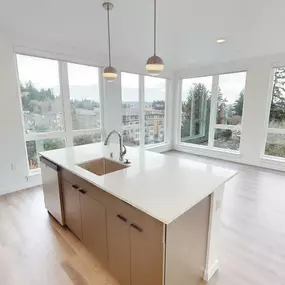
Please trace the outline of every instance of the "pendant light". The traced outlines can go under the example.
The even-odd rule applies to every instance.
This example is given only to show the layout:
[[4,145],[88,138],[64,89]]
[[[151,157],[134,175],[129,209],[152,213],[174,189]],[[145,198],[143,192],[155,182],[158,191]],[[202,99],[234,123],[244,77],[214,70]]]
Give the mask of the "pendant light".
[[156,54],[156,0],[154,0],[154,55],[147,60],[146,67],[147,72],[152,76],[158,76],[164,69],[164,63],[162,59],[158,56]]
[[114,5],[110,2],[103,2],[102,6],[107,10],[108,31],[108,43],[109,61],[109,65],[104,69],[103,76],[106,80],[106,81],[111,82],[115,81],[117,77],[118,76],[117,71],[111,64],[111,47],[110,30],[110,26],[109,11],[113,9]]

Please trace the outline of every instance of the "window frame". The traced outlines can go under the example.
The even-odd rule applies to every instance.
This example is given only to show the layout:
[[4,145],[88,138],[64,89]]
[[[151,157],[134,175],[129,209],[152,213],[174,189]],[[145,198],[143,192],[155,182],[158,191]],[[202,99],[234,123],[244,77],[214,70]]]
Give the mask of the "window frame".
[[[16,67],[16,73],[18,85],[18,94],[20,102],[21,109],[20,110],[21,114],[23,131],[24,135],[25,143],[28,141],[36,141],[48,139],[52,139],[63,138],[65,142],[65,147],[70,147],[74,145],[73,142],[74,137],[80,135],[92,135],[99,134],[103,135],[104,121],[103,94],[103,81],[102,68],[90,64],[86,64],[86,62],[81,63],[77,61],[56,59],[51,56],[43,56],[36,54],[23,52],[15,50],[14,55]],[[20,82],[20,77],[17,58],[17,55],[30,56],[28,57],[40,58],[50,60],[57,61],[58,65],[58,69],[59,83],[61,104],[64,124],[64,127],[62,131],[56,131],[37,133],[32,133],[26,134],[25,130],[24,119],[24,115],[21,97]],[[100,111],[100,115],[101,127],[92,129],[73,130],[72,121],[70,101],[69,83],[68,72],[68,63],[72,63],[80,65],[93,67],[98,68],[98,83],[99,89]],[[31,175],[36,174],[41,172],[40,168],[30,169],[28,158],[28,153],[27,148],[25,145],[26,152],[26,157],[27,167]]]
[[[246,72],[245,83],[245,87],[247,80],[247,72],[247,69],[237,70],[231,72],[227,72],[216,74],[210,74],[197,76],[185,77],[179,79],[178,85],[178,89],[179,99],[178,104],[179,108],[178,113],[179,118],[178,119],[178,125],[177,132],[178,130],[177,139],[177,144],[182,146],[186,146],[194,148],[201,149],[215,150],[215,151],[240,155],[240,150],[234,150],[217,147],[214,146],[214,141],[215,131],[218,129],[228,130],[235,131],[240,131],[242,135],[242,128],[244,121],[244,116],[242,116],[241,123],[240,125],[235,125],[217,124],[216,120],[217,110],[218,97],[219,85],[219,76],[223,75],[239,73]],[[182,81],[185,79],[191,79],[200,78],[203,77],[212,77],[211,101],[210,116],[209,128],[208,141],[208,145],[202,145],[182,142],[181,133],[182,115],[181,117],[182,103]],[[243,113],[244,111],[244,104],[243,105]],[[246,98],[246,92],[245,95]]]
[[[167,78],[163,77],[155,77],[157,78],[164,79],[165,81],[165,100],[164,121],[164,141],[162,142],[157,143],[145,144],[145,111],[144,113],[145,105],[145,77],[150,75],[145,75],[136,73],[132,73],[127,71],[121,71],[121,75],[123,73],[135,74],[138,75],[139,105],[140,112],[139,113],[139,133],[140,139],[139,146],[133,146],[136,147],[141,147],[146,149],[150,149],[166,145],[168,140],[167,121],[168,111],[169,101],[169,97],[171,84],[171,80]],[[123,104],[123,101],[120,103]],[[122,87],[121,85],[121,89],[122,91]]]
[[[164,119],[164,140],[163,142],[146,144],[145,143],[145,132],[142,138],[143,142],[143,145],[141,145],[147,149],[155,148],[156,147],[165,145],[167,142],[167,127],[168,105],[169,97],[170,81],[169,79],[161,77],[155,77],[153,78],[157,78],[165,80],[165,100]],[[153,76],[147,75],[140,75],[143,76],[143,113],[141,113],[141,115],[143,118],[144,123],[145,123],[145,116],[144,112],[145,100],[145,77],[151,77]],[[143,127],[144,128],[145,128],[145,126],[144,124]],[[145,131],[145,129],[144,129],[144,133]]]

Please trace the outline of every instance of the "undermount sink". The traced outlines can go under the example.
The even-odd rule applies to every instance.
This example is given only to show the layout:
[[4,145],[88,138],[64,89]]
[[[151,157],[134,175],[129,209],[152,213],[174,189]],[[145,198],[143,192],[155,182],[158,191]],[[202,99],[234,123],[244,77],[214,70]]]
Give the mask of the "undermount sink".
[[102,158],[94,160],[79,164],[77,165],[80,167],[99,176],[101,176],[110,173],[123,169],[129,166],[119,163],[115,162],[115,161],[104,158]]

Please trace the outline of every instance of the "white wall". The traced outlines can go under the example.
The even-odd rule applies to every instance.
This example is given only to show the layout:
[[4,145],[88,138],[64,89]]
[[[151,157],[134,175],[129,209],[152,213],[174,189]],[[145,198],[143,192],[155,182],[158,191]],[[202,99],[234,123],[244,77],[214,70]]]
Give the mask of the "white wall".
[[103,83],[105,91],[104,92],[104,115],[103,113],[104,121],[103,119],[104,125],[104,132],[103,137],[107,137],[105,136],[112,131],[115,130],[121,132],[122,132],[122,122],[121,124],[122,119],[121,86],[121,77],[119,73],[116,81],[112,82],[108,82],[104,81]]
[[24,138],[23,130],[22,126],[21,109],[19,97],[17,78],[15,75],[16,70],[15,65],[15,58],[12,44],[6,37],[0,37],[0,84],[1,88],[0,95],[0,128],[1,132],[0,147],[0,195],[5,192],[8,192],[32,185],[39,182],[38,178],[32,177],[28,178],[28,170]]
[[285,54],[277,54],[279,55],[269,56],[247,60],[224,63],[207,66],[195,67],[175,72],[175,77],[178,82],[183,78],[198,77],[202,76],[213,75],[238,71],[247,71],[247,77],[245,89],[245,93],[242,128],[242,135],[240,147],[240,154],[235,154],[228,152],[215,149],[206,149],[202,147],[193,145],[186,146],[179,143],[178,139],[180,130],[179,119],[181,108],[179,101],[180,91],[176,89],[175,104],[175,143],[174,148],[177,150],[217,158],[258,166],[271,168],[285,171],[285,162],[280,159],[271,160],[263,157],[269,113],[272,78],[272,68],[281,65],[285,65]]

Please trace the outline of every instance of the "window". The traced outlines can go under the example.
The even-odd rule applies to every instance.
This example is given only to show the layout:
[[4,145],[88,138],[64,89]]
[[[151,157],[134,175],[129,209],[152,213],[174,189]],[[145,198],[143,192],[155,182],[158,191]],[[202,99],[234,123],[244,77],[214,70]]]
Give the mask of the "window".
[[165,141],[165,119],[166,85],[166,80],[159,78],[145,76],[145,98],[144,109],[145,131],[145,143],[146,145],[150,144],[161,143]]
[[214,137],[214,147],[233,150],[238,152],[240,144],[241,130],[244,96],[244,92],[246,77],[246,72],[238,72],[240,73],[235,73],[220,75],[218,79],[219,83],[217,98],[217,102],[216,121]]
[[246,72],[235,73],[212,76],[198,78],[182,79],[182,88],[181,123],[181,142],[202,145],[214,148],[226,149],[235,151],[239,150],[241,134],[241,129]]
[[140,111],[139,88],[139,75],[135,74],[125,73],[121,73],[122,97],[122,116],[123,132],[123,136],[124,144],[128,146],[138,146],[140,143],[139,128],[138,130],[137,126],[140,122],[139,117],[140,119]]
[[58,62],[53,60],[39,58],[21,55],[17,55],[18,70],[19,76],[21,96],[22,111],[28,161],[29,169],[34,169],[39,167],[38,152],[40,151],[61,148],[65,146],[65,131],[62,101],[59,84]]
[[[135,74],[125,73],[121,73],[122,95],[122,114],[123,136],[124,142],[127,146],[150,145],[165,142],[165,120],[167,79],[144,76]],[[140,90],[144,90],[144,93],[140,93]]]
[[101,107],[99,87],[99,72],[97,67],[82,65],[71,63],[67,63],[68,71],[69,97],[71,110],[72,125],[73,143],[75,146],[93,143],[101,141]]
[[99,91],[98,76],[98,68],[89,66],[80,65],[78,64],[68,63],[68,75],[69,89],[71,109],[72,119],[72,126],[73,130],[94,129],[99,129],[101,126],[101,112]]
[[33,57],[28,56],[18,55],[17,58],[20,83],[21,97],[24,122],[25,132],[26,134],[35,133],[39,133],[57,131],[64,131],[64,123],[62,106],[62,102],[59,85],[58,63],[57,61]]
[[211,100],[212,77],[201,77],[203,78],[185,79],[182,82],[182,102],[181,125],[181,141],[187,143],[197,144],[204,145],[208,145],[209,129],[210,118]]
[[[28,164],[30,170],[39,168],[38,152],[42,151],[62,148],[66,146],[79,145],[101,141],[101,109],[98,82],[98,68],[53,60],[23,55],[17,55],[18,72],[20,85],[23,121],[26,145]],[[60,82],[60,77],[59,70],[68,77],[69,86],[64,82]],[[64,108],[63,99],[68,100],[68,86],[70,96],[70,108]]]
[[239,130],[221,129],[215,129],[214,140],[214,147],[227,149],[234,150],[239,150],[240,142],[240,132]]
[[285,158],[285,67],[275,68],[274,71],[273,87],[272,89],[270,109],[269,120],[266,143],[265,148],[265,155],[273,156],[281,158]]
[[39,159],[38,152],[63,148],[65,147],[65,140],[63,139],[47,139],[43,140],[40,140],[26,141],[26,145],[28,158],[29,169],[36,169],[40,167],[39,163]]
[[238,73],[226,74],[219,76],[219,82],[217,110],[217,117],[216,124],[233,125],[241,125],[242,119],[243,106],[244,96],[244,91],[246,76],[246,72],[242,72]]

